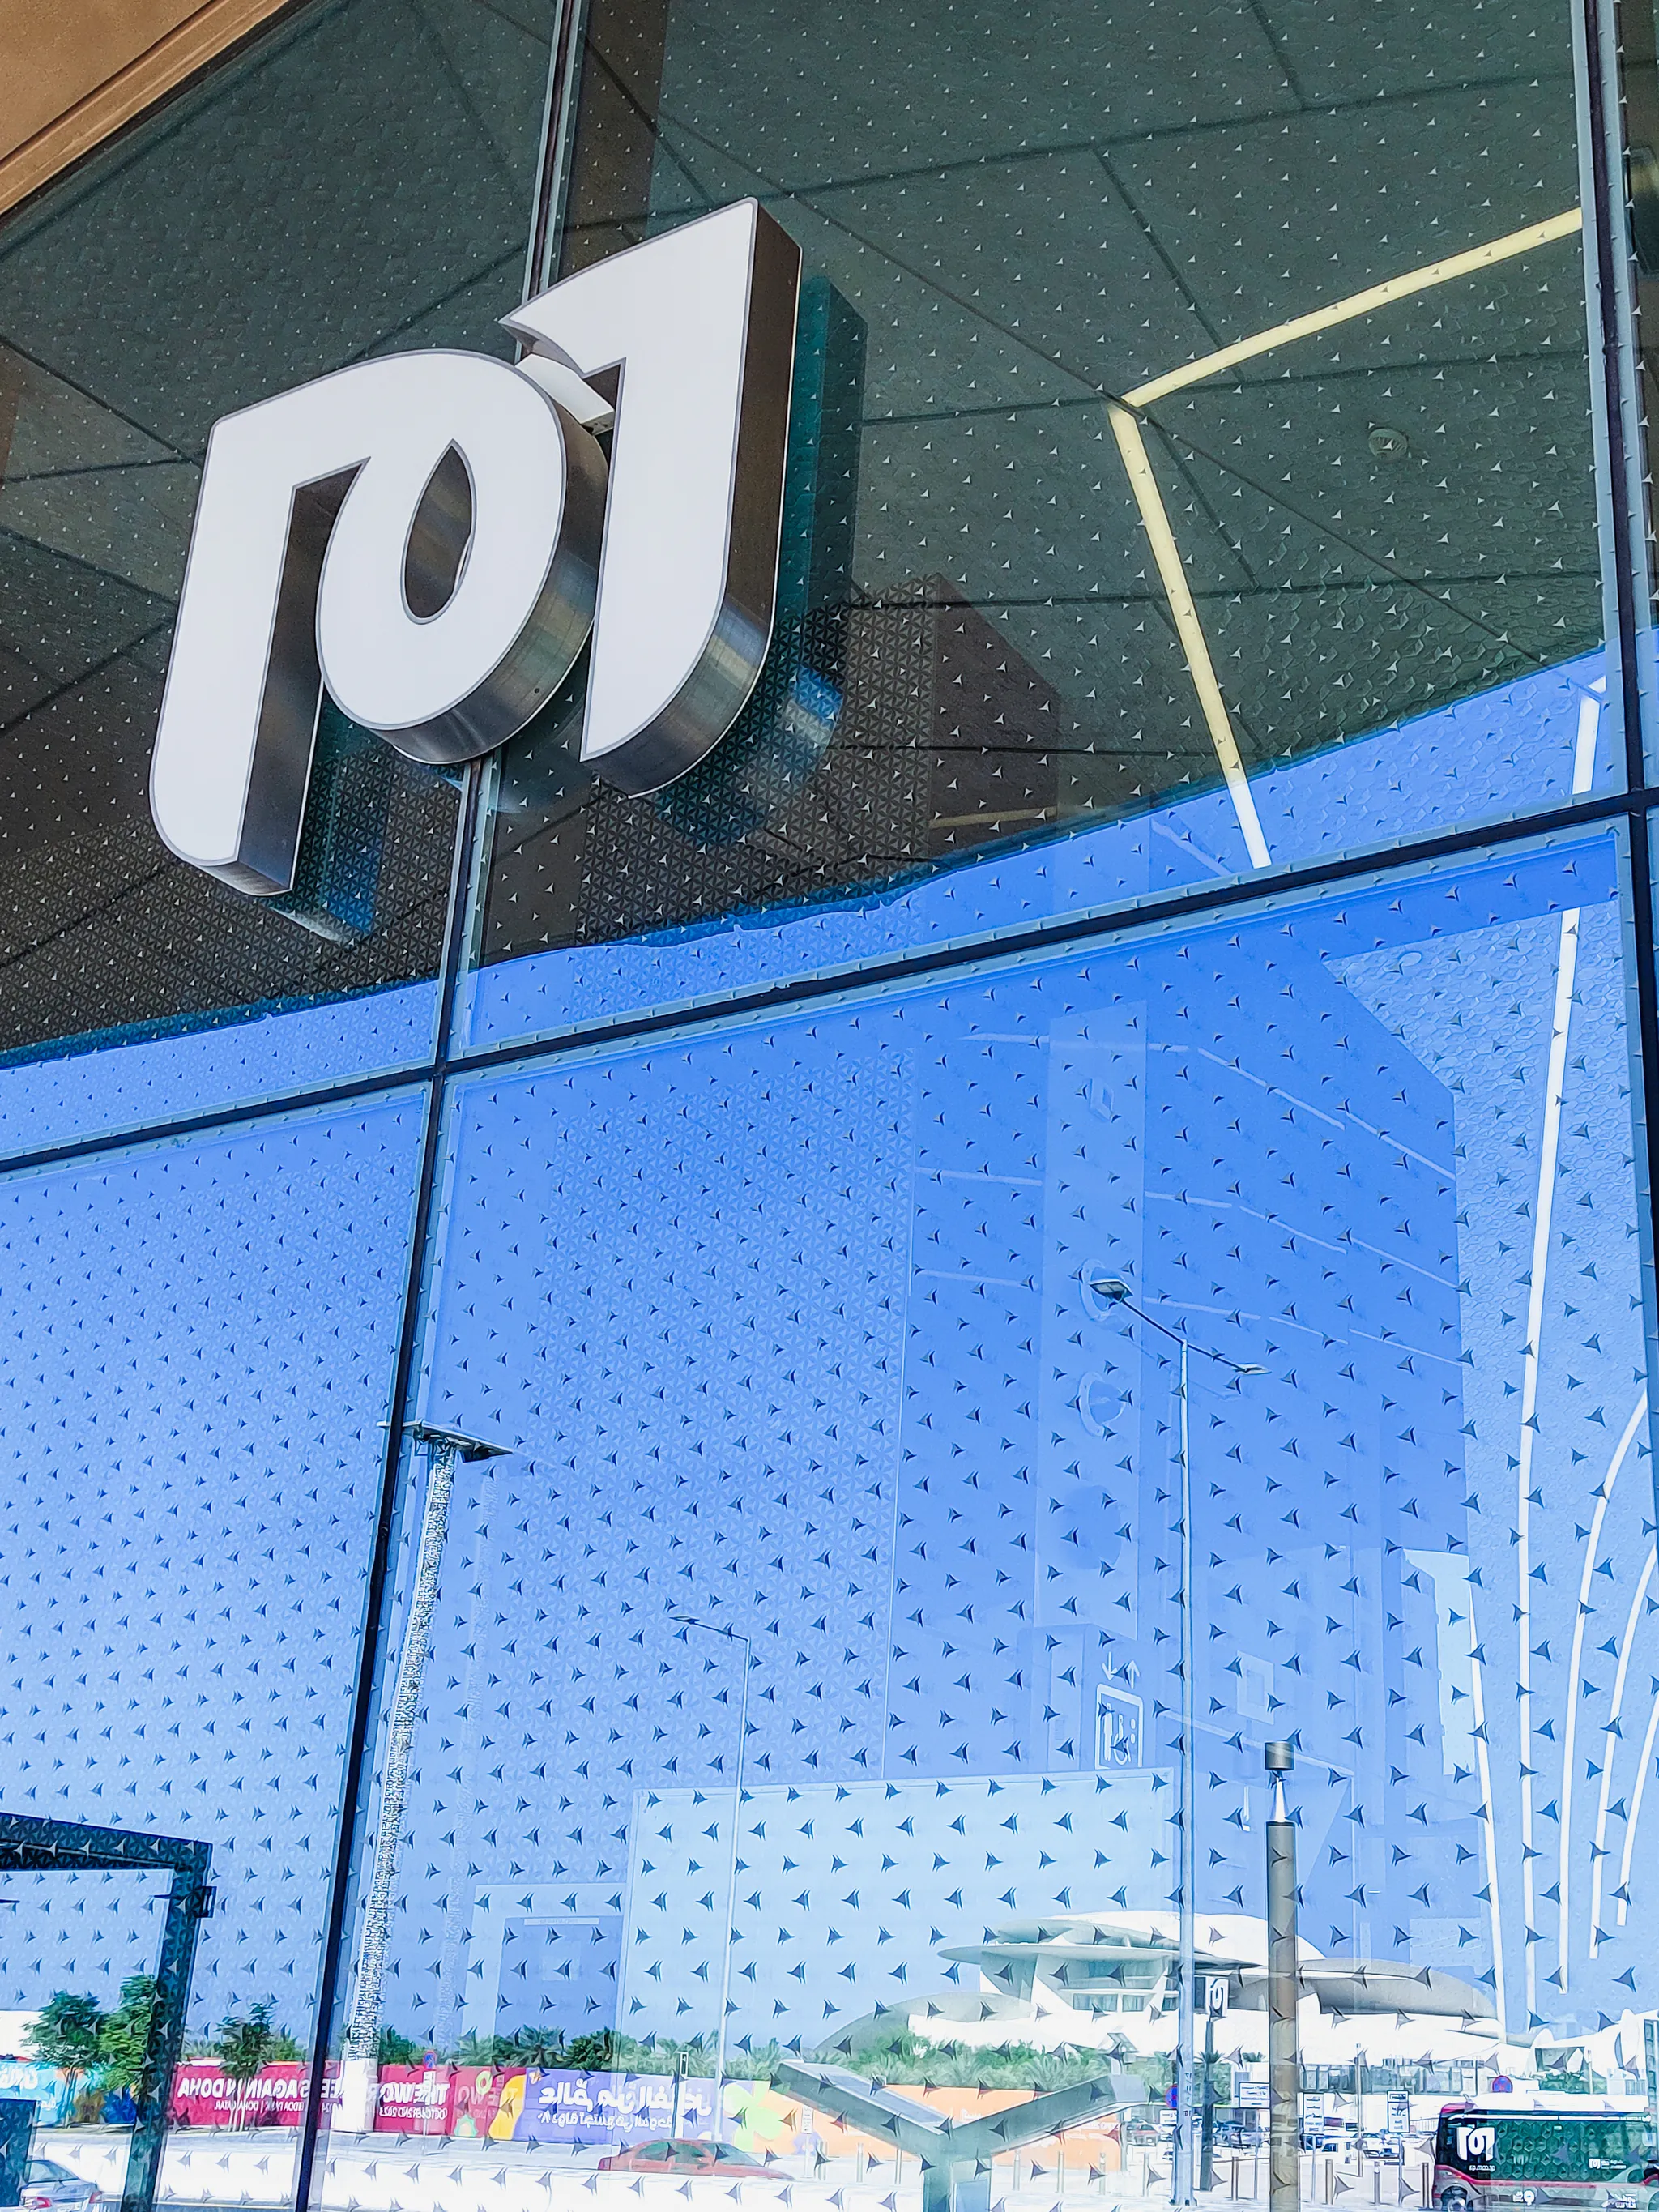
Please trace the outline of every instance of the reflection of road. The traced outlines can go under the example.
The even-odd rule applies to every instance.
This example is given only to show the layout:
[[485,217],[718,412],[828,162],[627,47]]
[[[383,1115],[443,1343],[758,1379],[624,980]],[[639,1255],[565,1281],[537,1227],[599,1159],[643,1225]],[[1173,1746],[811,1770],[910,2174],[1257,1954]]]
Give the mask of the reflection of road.
[[[755,2179],[599,2172],[600,2150],[382,2136],[337,2136],[329,2145],[321,2203],[339,2212],[921,2212],[921,2174],[913,2157],[896,2176],[892,2160],[791,2159]],[[262,2212],[290,2203],[296,2140],[290,2130],[177,2130],[167,2142],[161,2174],[161,2201],[211,2212]],[[1085,2160],[1057,2158],[1053,2142],[994,2164],[987,2212],[1086,2212],[1091,2205],[1118,2212],[1166,2212],[1170,2199],[1167,2160],[1132,2148],[1125,2171],[1099,2172]],[[1305,2207],[1399,2207],[1420,2203],[1419,2160],[1399,2167],[1304,2154],[1301,2200]],[[36,2148],[118,2197],[125,2157],[125,2136],[99,2130],[44,2130]],[[1267,2203],[1267,2160],[1222,2152],[1216,2160],[1215,2188],[1200,2201],[1212,2207]]]

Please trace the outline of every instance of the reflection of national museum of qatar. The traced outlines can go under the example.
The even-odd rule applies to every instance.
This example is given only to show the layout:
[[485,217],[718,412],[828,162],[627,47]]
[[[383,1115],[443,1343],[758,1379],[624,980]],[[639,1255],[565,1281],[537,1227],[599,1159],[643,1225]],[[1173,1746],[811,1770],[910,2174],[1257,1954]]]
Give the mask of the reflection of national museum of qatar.
[[[516,2209],[670,2187],[598,2167],[647,2137],[725,2143],[816,2207],[1167,2197],[1196,2148],[1248,2197],[1268,2100],[1270,1743],[1289,1746],[1300,2081],[1335,2127],[1419,2136],[1446,2098],[1562,2093],[1659,2107],[1659,1620],[1651,1408],[1659,1027],[1650,808],[1659,791],[1646,354],[1659,335],[1659,73],[1650,0],[1521,0],[1508,9],[1284,0],[128,0],[82,25],[0,27],[0,2097],[34,2101],[37,2151],[116,2195],[145,2200]],[[993,2140],[971,2130],[1058,2090],[1074,2100]],[[918,2147],[951,2094],[954,2163]]]

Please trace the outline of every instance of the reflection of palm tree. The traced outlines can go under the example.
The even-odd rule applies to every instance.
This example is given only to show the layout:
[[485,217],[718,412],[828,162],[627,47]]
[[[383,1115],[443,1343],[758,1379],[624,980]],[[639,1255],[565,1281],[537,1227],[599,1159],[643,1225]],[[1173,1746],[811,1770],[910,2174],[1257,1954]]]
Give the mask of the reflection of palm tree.
[[[99,2086],[124,2098],[136,2118],[136,2101],[145,2091],[149,2064],[149,2041],[153,2018],[159,1996],[158,1983],[153,1975],[141,1974],[125,1978],[121,1983],[118,2005],[100,2024],[97,2040]],[[122,2124],[131,2124],[124,2115]]]
[[27,2038],[33,2056],[61,2075],[67,2086],[67,2115],[72,2118],[80,2084],[97,2062],[99,2033],[104,2017],[94,1996],[59,1990],[43,2006]]
[[252,2096],[252,2087],[263,2068],[275,2059],[287,2039],[271,2021],[271,2004],[263,2001],[250,2007],[246,2016],[231,2015],[222,2022],[215,2052],[226,2077],[235,2087],[231,2127],[238,2131],[246,2124],[247,2109]]

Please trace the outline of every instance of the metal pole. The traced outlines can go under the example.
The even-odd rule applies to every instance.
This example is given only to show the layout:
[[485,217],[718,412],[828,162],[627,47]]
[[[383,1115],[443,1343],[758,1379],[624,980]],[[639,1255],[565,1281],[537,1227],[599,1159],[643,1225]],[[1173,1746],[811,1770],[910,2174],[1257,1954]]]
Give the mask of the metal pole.
[[389,1938],[390,1907],[404,1816],[407,1776],[418,1714],[422,1680],[428,1650],[430,1626],[439,1589],[458,1444],[445,1442],[433,1452],[423,1510],[418,1563],[398,1670],[387,1735],[380,1811],[352,2009],[345,2044],[346,2059],[370,2063],[377,2057],[384,1975]]
[[[1174,2071],[1176,2111],[1171,2172],[1171,2203],[1183,2208],[1194,2204],[1194,2174],[1195,1945],[1195,1813],[1196,1784],[1194,1553],[1188,1389],[1189,1343],[1184,1331],[1170,1328],[1133,1302],[1127,1283],[1116,1277],[1091,1282],[1091,1289],[1176,1342],[1178,1346],[1180,1547],[1182,1720],[1177,1814],[1180,1827],[1178,1905],[1180,1940],[1177,2044]],[[1200,1353],[1241,1378],[1262,1374],[1260,1364],[1237,1361],[1200,1345]]]
[[1202,2084],[1200,2094],[1200,2126],[1198,2187],[1201,2192],[1213,2188],[1214,2089],[1213,2080],[1215,2013],[1206,2002]]
[[1188,1346],[1183,1335],[1179,1346],[1180,1559],[1181,1739],[1179,1772],[1179,1937],[1180,1953],[1176,2079],[1176,2120],[1170,2201],[1179,2208],[1194,2203],[1194,2174],[1195,1948],[1195,1741],[1192,1495],[1188,1413]]
[[746,1735],[747,1692],[751,1661],[750,1639],[733,1634],[731,1640],[742,1645],[744,1655],[738,1720],[738,1741],[726,1906],[715,2062],[714,2130],[715,2141],[723,2140],[723,2094],[726,2068],[726,2033],[732,1951],[732,1937]]
[[1286,1808],[1283,1777],[1292,1767],[1292,1750],[1288,1743],[1274,1742],[1264,1747],[1265,1764],[1273,1778],[1273,1805],[1266,1828],[1269,2082],[1269,2212],[1298,2212],[1300,2158],[1300,2065],[1297,2040],[1298,1961],[1295,1830]]
[[137,2123],[131,2138],[119,2212],[154,2212],[161,2164],[168,2127],[168,2110],[174,2072],[180,2056],[193,1963],[201,1922],[212,1905],[212,1891],[205,1885],[210,1848],[206,1843],[176,1843],[179,1857],[173,1867],[155,1973],[156,1995],[149,2025],[144,2064],[138,2091]]

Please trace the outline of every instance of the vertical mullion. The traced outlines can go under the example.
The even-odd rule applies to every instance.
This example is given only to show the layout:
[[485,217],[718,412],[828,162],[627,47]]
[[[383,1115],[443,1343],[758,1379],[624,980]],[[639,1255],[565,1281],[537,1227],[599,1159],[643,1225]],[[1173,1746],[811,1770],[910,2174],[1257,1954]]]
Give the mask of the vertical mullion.
[[[455,1004],[464,963],[471,951],[472,917],[485,892],[488,860],[483,766],[476,761],[468,765],[453,848],[433,1060],[427,1074],[422,1142],[382,1467],[377,1526],[371,1557],[319,1980],[306,2100],[292,2199],[297,2212],[313,2200],[328,2051],[345,1967],[343,1954],[362,1832],[371,1796],[374,1726],[380,1703],[380,1673],[391,1589],[393,1546],[401,1504],[402,1447],[428,1272],[441,1202],[440,1170]],[[542,288],[562,221],[568,148],[574,117],[585,0],[557,0],[521,298]]]
[[[1652,822],[1638,799],[1646,786],[1650,726],[1659,727],[1653,708],[1653,609],[1644,446],[1648,433],[1642,416],[1614,0],[1580,0],[1573,29],[1582,71],[1583,175],[1588,186],[1586,245],[1597,316],[1591,327],[1592,367],[1601,367],[1600,403],[1608,476],[1604,509],[1609,528],[1626,791],[1632,795],[1626,836],[1626,902],[1624,931],[1634,1018],[1632,1095],[1633,1165],[1646,1201],[1638,1206],[1644,1331],[1650,1375],[1659,1340],[1659,967],[1656,962]],[[1659,1449],[1649,1455],[1659,1520]],[[1650,1402],[1650,1443],[1659,1443],[1659,1427]]]

